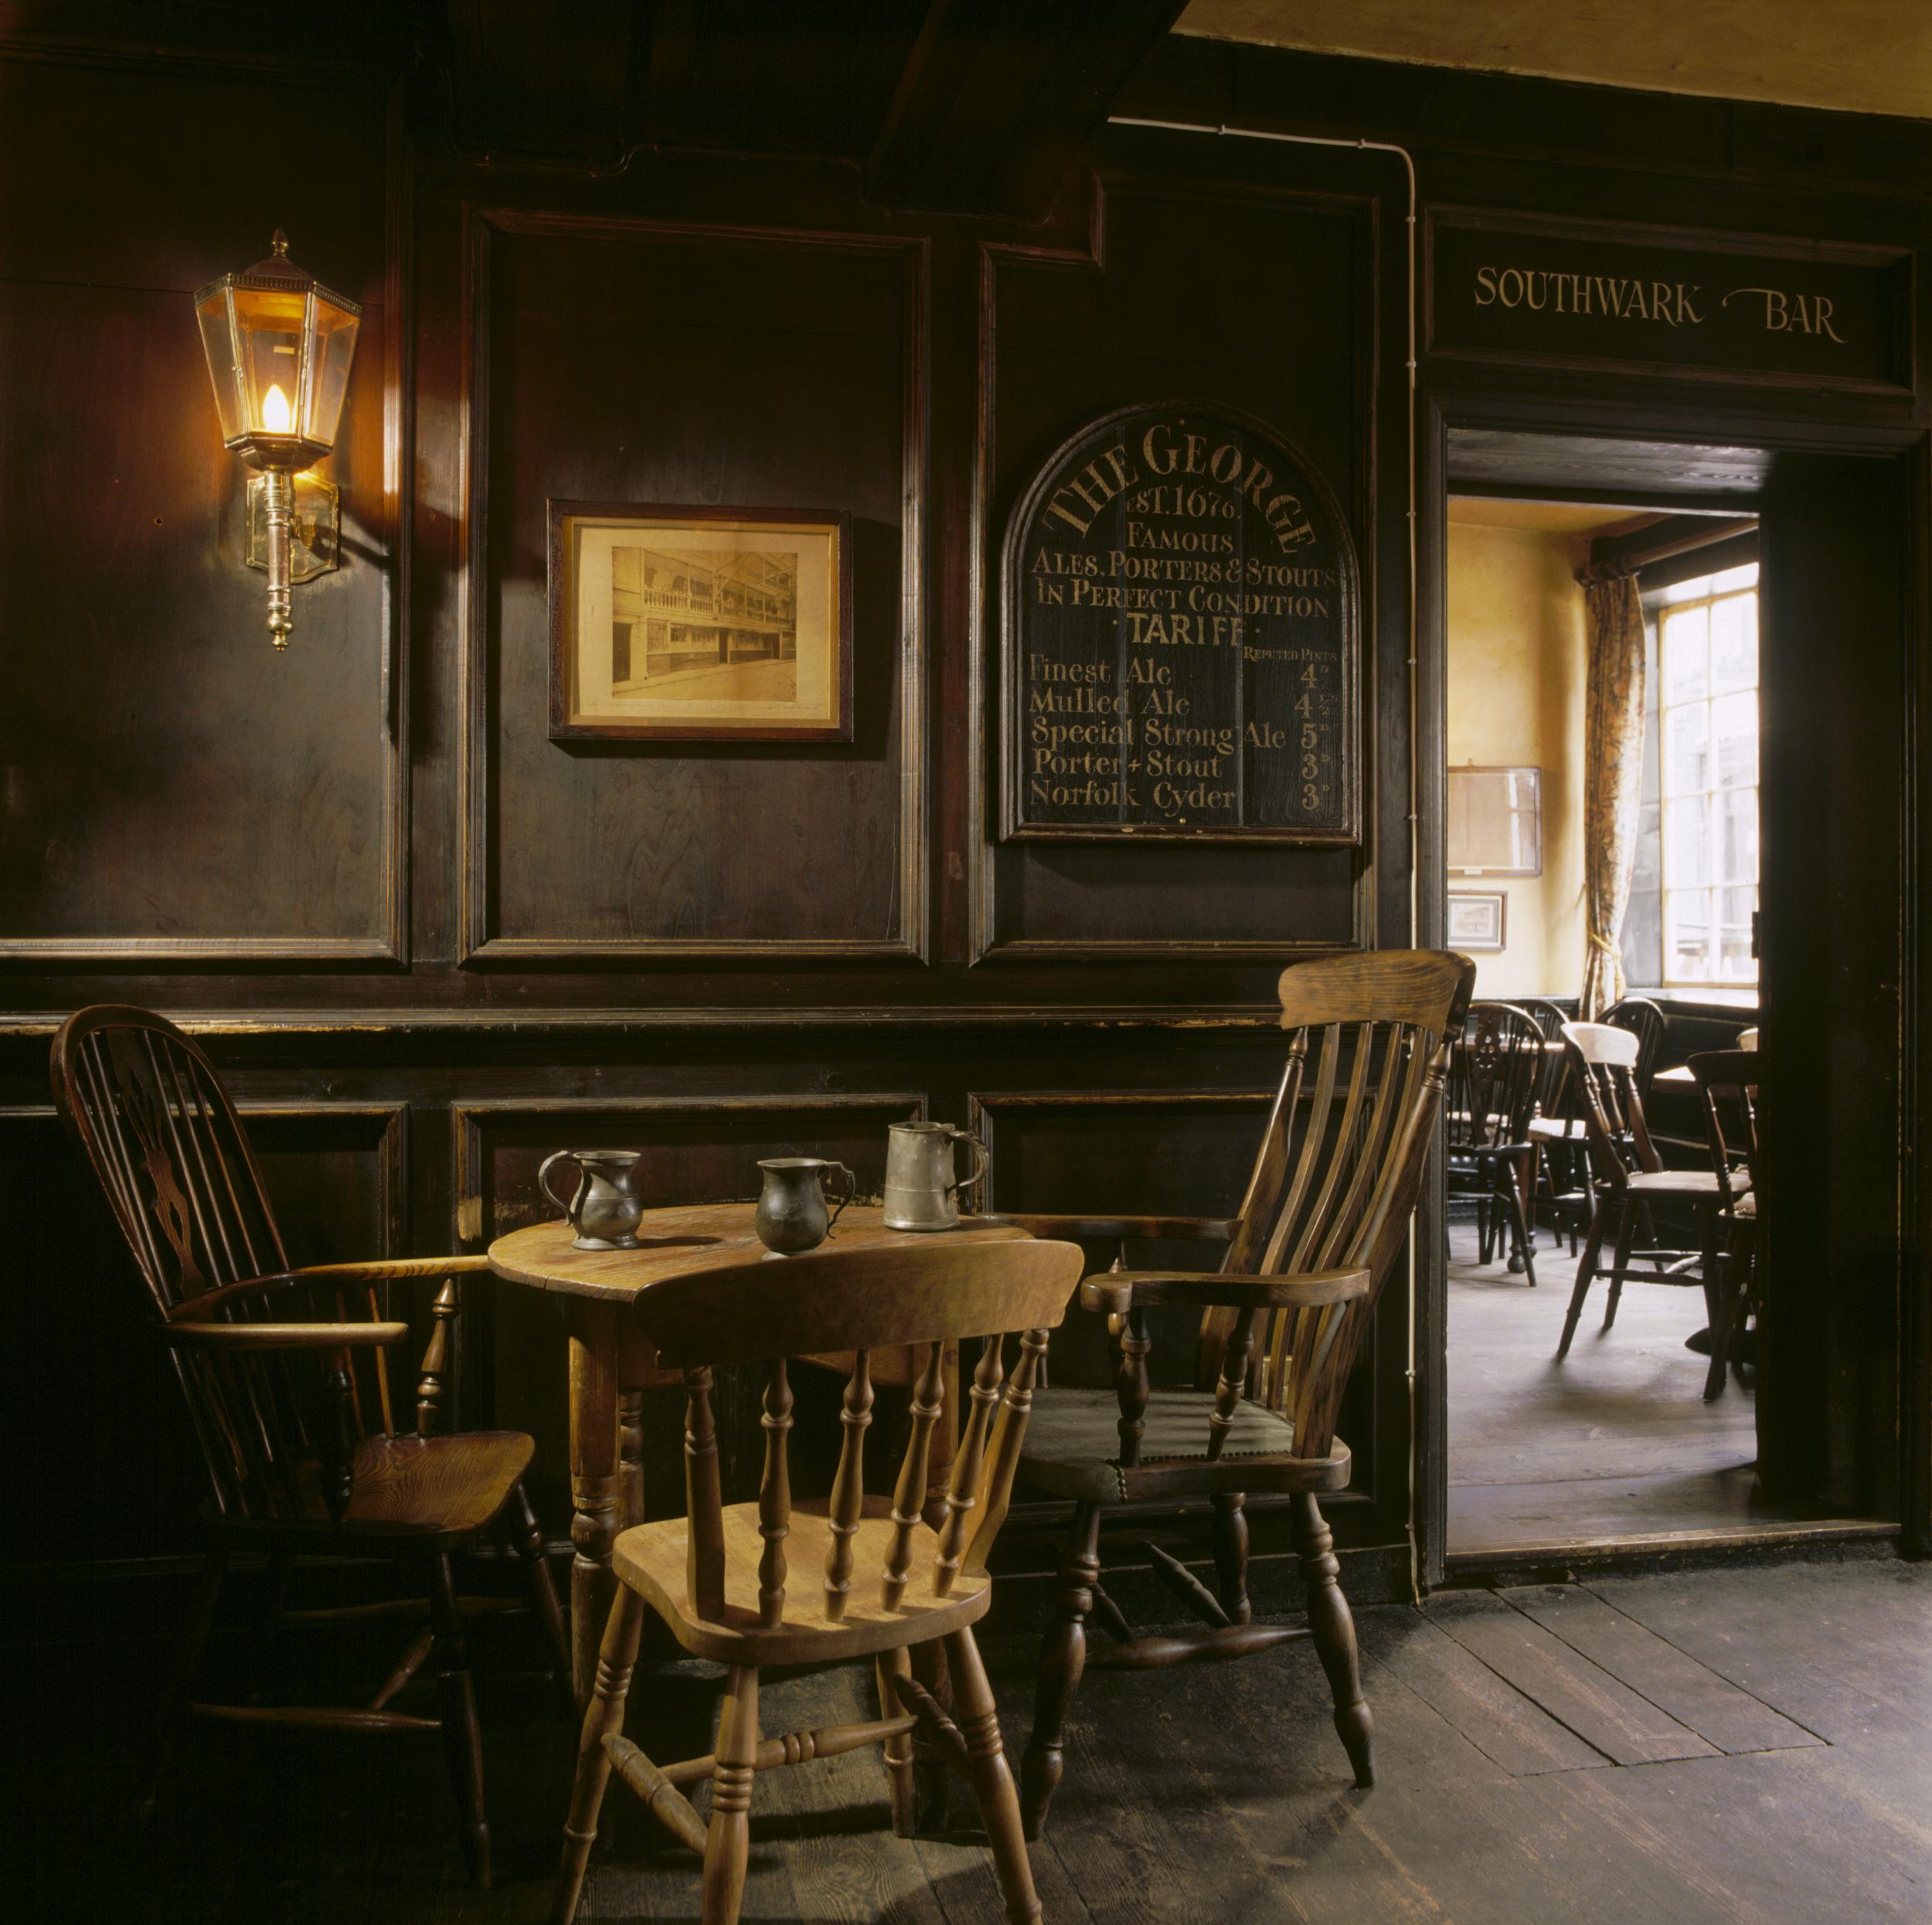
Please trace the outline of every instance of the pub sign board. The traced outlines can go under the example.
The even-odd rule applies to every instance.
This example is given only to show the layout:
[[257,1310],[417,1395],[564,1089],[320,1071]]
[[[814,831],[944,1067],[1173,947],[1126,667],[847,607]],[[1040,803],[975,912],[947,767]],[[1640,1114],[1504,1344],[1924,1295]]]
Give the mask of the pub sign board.
[[1087,426],[1051,455],[1024,491],[1009,524],[1002,570],[1002,833],[1008,839],[1350,844],[1360,841],[1359,597],[1355,553],[1339,506],[1324,479],[1283,436],[1225,406],[1173,402],[1124,408]]
[[1585,221],[1531,221],[1479,211],[1434,209],[1429,213],[1425,246],[1430,352],[1441,355],[1508,362],[1577,365],[1768,386],[1837,388],[1901,394],[1912,391],[1910,257],[1905,250]]

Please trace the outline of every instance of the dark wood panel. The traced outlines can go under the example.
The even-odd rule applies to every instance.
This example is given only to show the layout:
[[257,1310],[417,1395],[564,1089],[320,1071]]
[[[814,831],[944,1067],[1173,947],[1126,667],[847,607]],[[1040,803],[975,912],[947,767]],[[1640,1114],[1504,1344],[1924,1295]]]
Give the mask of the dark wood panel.
[[[1043,459],[1075,430],[1114,409],[1179,395],[1236,408],[1284,434],[1304,453],[1342,503],[1359,549],[1374,547],[1375,334],[1362,326],[1376,298],[1370,176],[1355,197],[1148,187],[1121,178],[1108,179],[1093,259],[995,246],[983,250],[979,553],[984,574],[978,712],[988,717],[999,538],[1019,491]],[[987,848],[981,865],[973,945],[975,957],[1204,957],[1351,946],[1372,940],[1372,902],[1357,888],[1369,861],[1338,852],[1007,844]],[[985,835],[992,834],[985,753],[972,792]],[[1364,621],[1372,633],[1375,598],[1368,597]]]
[[[0,1439],[21,1478],[19,1513],[8,1559],[44,1563],[180,1552],[194,1548],[206,1481],[184,1404],[161,1345],[151,1338],[138,1277],[86,1163],[66,1138],[50,1106],[0,1110],[0,1233],[16,1257],[0,1272],[0,1303],[13,1334],[0,1369]],[[304,1103],[242,1104],[244,1122],[262,1164],[291,1260],[299,1263],[390,1254],[407,1248],[407,1110],[400,1104]]]
[[[923,466],[923,254],[914,244],[867,239],[498,219],[473,228],[474,322],[488,343],[477,355],[473,529],[490,583],[472,609],[465,909],[471,959],[912,956],[923,948],[923,661],[920,585]],[[851,745],[559,743],[548,735],[543,527],[551,498],[843,509],[853,516],[855,730]]]

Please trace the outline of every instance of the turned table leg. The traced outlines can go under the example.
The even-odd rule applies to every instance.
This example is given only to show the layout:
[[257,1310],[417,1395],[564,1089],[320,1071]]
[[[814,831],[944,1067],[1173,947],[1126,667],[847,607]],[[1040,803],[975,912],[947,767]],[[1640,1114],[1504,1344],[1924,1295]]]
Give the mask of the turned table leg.
[[571,1576],[572,1684],[580,1706],[588,1703],[594,1686],[600,1644],[613,1593],[612,1549],[621,1525],[625,1478],[620,1454],[615,1313],[608,1304],[574,1299],[571,1304],[569,1366],[569,1455],[573,1512],[570,1533],[575,1549]]

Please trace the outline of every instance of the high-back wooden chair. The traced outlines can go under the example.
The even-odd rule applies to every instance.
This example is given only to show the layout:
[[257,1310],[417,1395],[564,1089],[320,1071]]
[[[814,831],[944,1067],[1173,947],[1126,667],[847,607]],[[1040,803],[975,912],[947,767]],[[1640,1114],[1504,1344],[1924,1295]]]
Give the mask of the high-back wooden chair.
[[[204,1052],[164,1018],[141,1008],[96,1005],[63,1022],[52,1046],[52,1087],[63,1118],[89,1161],[145,1285],[148,1310],[182,1389],[208,1474],[211,1545],[137,1793],[143,1814],[153,1808],[170,1726],[188,1700],[230,1556],[239,1549],[269,1558],[271,1610],[278,1610],[291,1559],[330,1554],[408,1560],[427,1598],[400,1607],[428,1620],[369,1702],[359,1707],[194,1704],[202,1715],[362,1733],[442,1729],[473,1877],[487,1887],[491,1865],[477,1714],[450,1553],[496,1529],[515,1542],[567,1692],[568,1651],[538,1526],[520,1482],[534,1447],[529,1437],[509,1431],[432,1436],[441,1408],[457,1274],[488,1267],[483,1257],[396,1259],[291,1269],[259,1166],[233,1104]],[[386,1354],[410,1335],[384,1301],[394,1283],[443,1278],[414,1399]],[[440,1719],[388,1709],[417,1671],[432,1658],[440,1682]],[[368,1612],[290,1614],[308,1622]]]
[[1734,1050],[1692,1054],[1688,1064],[1700,1090],[1724,1233],[1707,1390],[1711,1379],[1722,1386],[1726,1365],[1742,1361],[1747,1323],[1755,1315],[1761,1325],[1764,1305],[1758,1289],[1760,1184],[1759,1103],[1761,1056],[1755,1045],[1745,1046],[1741,1039]]
[[1572,1018],[1561,1005],[1546,998],[1530,998],[1521,1004],[1536,1021],[1545,1042],[1543,1066],[1534,1111],[1527,1132],[1532,1145],[1532,1216],[1538,1195],[1547,1200],[1559,1238],[1567,1230],[1570,1255],[1577,1254],[1579,1238],[1589,1219],[1590,1197],[1584,1173],[1584,1131],[1575,1093],[1570,1087],[1567,1055],[1562,1040],[1563,1025]]
[[[1590,1285],[1600,1274],[1607,1279],[1609,1289],[1603,1329],[1612,1328],[1625,1280],[1704,1287],[1715,1327],[1718,1270],[1718,1229],[1722,1200],[1719,1180],[1711,1169],[1666,1169],[1648,1131],[1641,1093],[1641,1041],[1632,1030],[1606,1024],[1572,1023],[1563,1029],[1573,1079],[1581,1098],[1596,1202],[1556,1354],[1559,1361],[1567,1356]],[[1699,1249],[1689,1251],[1635,1246],[1640,1228],[1654,1246],[1656,1235],[1651,1212],[1658,1203],[1683,1205],[1696,1214],[1699,1226]],[[1607,1270],[1600,1263],[1603,1247],[1614,1236],[1614,1256]],[[1708,1400],[1723,1389],[1721,1370],[1704,1393]]]
[[[657,1283],[636,1298],[637,1324],[663,1363],[682,1369],[686,1394],[686,1518],[637,1525],[617,1539],[613,1559],[620,1587],[604,1634],[567,1818],[553,1925],[573,1920],[613,1768],[666,1828],[703,1856],[703,1925],[729,1925],[737,1918],[748,1859],[748,1810],[757,1772],[876,1743],[886,1746],[895,1831],[911,1835],[914,1732],[967,1776],[978,1798],[1009,1917],[1040,1916],[992,1697],[971,1630],[992,1601],[985,1561],[1006,1513],[1049,1329],[1060,1323],[1085,1266],[1077,1244],[1026,1239],[941,1246],[910,1240],[883,1248],[819,1250],[779,1263],[691,1273]],[[623,1735],[624,1708],[647,1605],[689,1653],[730,1667],[714,1753],[661,1767]],[[866,1723],[761,1739],[757,1702],[761,1668],[875,1658],[882,1716]],[[843,1442],[828,1499],[794,1502],[787,1447],[794,1407],[785,1357],[855,1352],[840,1413]],[[712,1397],[715,1366],[766,1361],[764,1476],[757,1502],[723,1505]],[[889,1499],[863,1495],[874,1349],[927,1346],[911,1399],[910,1434]],[[982,1338],[937,1528],[924,1521],[934,1428],[946,1412],[948,1343]],[[910,1648],[944,1639],[954,1689],[951,1718],[912,1677]],[[682,1787],[710,1780],[709,1824],[694,1811]],[[1009,1372],[1005,1340],[1015,1333],[1019,1346]]]
[[1638,1039],[1639,1048],[1635,1067],[1636,1082],[1641,1097],[1648,1099],[1667,1036],[1668,1019],[1662,1007],[1647,998],[1626,996],[1607,1008],[1598,1019],[1600,1023],[1626,1030]]
[[1532,1287],[1536,1284],[1533,1229],[1529,1217],[1535,1147],[1528,1134],[1543,1076],[1546,1057],[1541,1027],[1527,1010],[1501,1002],[1474,1002],[1461,1031],[1452,1036],[1446,1097],[1447,1161],[1450,1194],[1475,1200],[1479,1223],[1479,1260],[1487,1265],[1506,1227],[1513,1242],[1509,1267],[1523,1269]]
[[[1122,1252],[1114,1267],[1082,1284],[1083,1304],[1117,1321],[1121,1359],[1114,1392],[1056,1387],[1041,1398],[1022,1458],[1025,1481],[1076,1502],[1042,1663],[1033,1731],[1022,1763],[1022,1811],[1029,1836],[1037,1836],[1063,1771],[1064,1726],[1085,1661],[1090,1617],[1117,1641],[1094,1661],[1112,1668],[1145,1668],[1249,1655],[1295,1638],[1312,1638],[1334,1692],[1335,1724],[1361,1787],[1372,1783],[1372,1719],[1360,1687],[1354,1631],[1317,1494],[1348,1486],[1352,1457],[1335,1430],[1345,1387],[1414,1207],[1440,1113],[1451,1039],[1461,1032],[1476,973],[1468,958],[1442,951],[1389,951],[1302,962],[1280,978],[1281,1025],[1291,1033],[1287,1062],[1240,1209],[1233,1219],[1018,1216],[1036,1233],[1111,1240]],[[1137,1498],[1191,1497],[1210,1502],[1218,1590],[1210,1590],[1158,1546],[1146,1545],[1155,1570],[1205,1627],[1184,1636],[1135,1636],[1099,1582],[1102,1512]],[[1247,1589],[1246,1493],[1287,1493],[1309,1602],[1307,1627],[1253,1624]],[[1170,1304],[1203,1308],[1191,1388],[1151,1389],[1149,1311]],[[1128,1239],[1218,1240],[1226,1253],[1215,1271],[1135,1271],[1124,1263]]]

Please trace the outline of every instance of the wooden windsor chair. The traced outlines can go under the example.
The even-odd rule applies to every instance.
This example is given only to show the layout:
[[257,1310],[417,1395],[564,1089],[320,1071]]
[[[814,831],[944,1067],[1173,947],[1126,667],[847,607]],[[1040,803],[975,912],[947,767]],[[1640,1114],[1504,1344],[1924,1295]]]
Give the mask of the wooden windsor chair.
[[1746,1326],[1754,1316],[1761,1326],[1764,1306],[1758,1284],[1760,1249],[1759,1098],[1761,1058],[1756,1046],[1743,1046],[1733,1050],[1693,1054],[1688,1063],[1702,1097],[1724,1233],[1705,1397],[1713,1400],[1723,1388],[1727,1363],[1735,1368],[1743,1360]]
[[[730,1925],[738,1916],[748,1861],[748,1808],[757,1772],[878,1743],[886,1747],[894,1831],[910,1837],[913,1826],[913,1734],[968,1778],[980,1807],[1009,1918],[1027,1921],[1040,1914],[993,1700],[971,1629],[992,1601],[985,1562],[1005,1515],[1049,1330],[1060,1323],[1085,1266],[1077,1244],[1025,1239],[941,1248],[910,1240],[884,1248],[819,1250],[781,1263],[694,1272],[658,1282],[636,1298],[637,1325],[664,1363],[682,1369],[686,1393],[686,1517],[634,1526],[617,1539],[613,1560],[620,1587],[604,1633],[567,1817],[553,1925],[573,1920],[609,1778],[614,1770],[667,1829],[703,1857],[703,1925]],[[625,1702],[647,1605],[687,1651],[730,1667],[714,1753],[661,1767],[622,1733]],[[868,1723],[761,1739],[757,1705],[762,1668],[822,1664],[874,1658],[882,1716]],[[828,1500],[793,1502],[787,1447],[794,1411],[785,1357],[855,1352],[842,1406],[842,1451]],[[764,1474],[757,1502],[723,1506],[711,1398],[715,1366],[766,1361]],[[869,1352],[902,1345],[927,1347],[911,1397],[910,1434],[890,1500],[864,1495],[864,1452],[873,1400]],[[983,1338],[937,1529],[923,1521],[934,1427],[945,1412],[947,1344]],[[944,1639],[954,1700],[950,1718],[913,1676],[910,1648]],[[682,1787],[710,1780],[709,1822],[698,1816]],[[1005,1339],[1019,1332],[1012,1375],[1005,1374]]]
[[1648,1101],[1667,1036],[1668,1019],[1662,1007],[1647,998],[1625,996],[1607,1007],[1597,1020],[1604,1024],[1626,1030],[1638,1039],[1638,1053],[1635,1066],[1636,1083],[1641,1097]]
[[1580,1239],[1588,1223],[1593,1202],[1588,1183],[1585,1133],[1578,1100],[1570,1082],[1567,1055],[1560,1032],[1571,1015],[1560,1005],[1546,998],[1531,998],[1522,1004],[1536,1021],[1546,1042],[1543,1071],[1527,1133],[1533,1145],[1532,1216],[1538,1197],[1548,1203],[1553,1226],[1560,1242],[1566,1235],[1571,1257],[1577,1256]]
[[[1723,1198],[1719,1176],[1711,1169],[1666,1169],[1648,1132],[1641,1095],[1641,1039],[1631,1029],[1603,1024],[1572,1023],[1563,1029],[1573,1080],[1582,1097],[1592,1176],[1597,1200],[1556,1353],[1559,1361],[1567,1356],[1592,1282],[1602,1275],[1609,1284],[1603,1330],[1613,1328],[1624,1284],[1627,1280],[1677,1285],[1702,1284],[1714,1332],[1717,1318],[1718,1229]],[[1653,1246],[1657,1235],[1651,1212],[1658,1203],[1682,1205],[1695,1212],[1699,1226],[1699,1249],[1687,1251],[1636,1245],[1640,1229]],[[1706,1399],[1713,1399],[1723,1387],[1721,1367],[1706,1381]],[[1606,1270],[1600,1262],[1603,1248],[1614,1236],[1612,1261]]]
[[1449,1195],[1475,1199],[1478,1215],[1480,1262],[1486,1266],[1507,1233],[1512,1243],[1509,1267],[1524,1270],[1529,1284],[1535,1286],[1532,1167],[1536,1151],[1528,1132],[1547,1061],[1541,1027],[1527,1011],[1505,1003],[1472,1002],[1463,1030],[1452,1039],[1447,1091]]
[[[185,1396],[212,1487],[206,1517],[213,1536],[138,1785],[138,1810],[152,1812],[173,1725],[184,1710],[230,1721],[305,1726],[353,1734],[440,1731],[461,1819],[463,1845],[473,1879],[487,1888],[492,1873],[479,1731],[463,1620],[497,1601],[457,1597],[451,1553],[495,1532],[507,1536],[519,1553],[567,1698],[568,1648],[539,1528],[520,1481],[534,1450],[530,1437],[511,1431],[432,1435],[442,1410],[458,1274],[488,1267],[482,1257],[387,1260],[291,1269],[260,1168],[233,1104],[206,1054],[167,1020],[142,1008],[102,1005],[83,1009],[63,1024],[52,1046],[52,1086],[63,1119],[88,1159],[147,1287],[154,1319]],[[331,1555],[406,1561],[423,1583],[423,1593],[372,1609],[427,1619],[372,1699],[362,1706],[188,1703],[231,1556],[257,1552],[269,1559],[270,1619],[308,1623],[368,1617],[371,1606],[285,1613],[280,1609],[292,1558]],[[389,1318],[384,1299],[393,1283],[442,1279],[412,1413],[385,1353],[410,1336],[408,1323]],[[440,1718],[395,1711],[391,1704],[427,1661],[440,1680]]]
[[[1020,1460],[1026,1482],[1076,1502],[1042,1659],[1033,1730],[1022,1763],[1022,1810],[1029,1837],[1038,1836],[1063,1774],[1066,1723],[1085,1663],[1090,1617],[1117,1641],[1094,1661],[1105,1668],[1144,1669],[1250,1655],[1297,1638],[1312,1639],[1334,1693],[1335,1724],[1361,1787],[1372,1784],[1372,1719],[1361,1690],[1354,1631],[1317,1494],[1347,1487],[1352,1456],[1334,1433],[1343,1393],[1383,1286],[1406,1236],[1440,1113],[1451,1039],[1463,1027],[1476,966],[1451,952],[1390,951],[1308,961],[1287,969],[1279,981],[1282,1027],[1293,1033],[1286,1065],[1240,1212],[1233,1219],[1015,1215],[1034,1233],[1114,1240],[1123,1253],[1114,1269],[1084,1280],[1082,1304],[1118,1320],[1120,1358],[1115,1391],[1056,1387],[1042,1399]],[[1100,1583],[1102,1512],[1135,1498],[1209,1499],[1218,1590],[1209,1591],[1176,1559],[1148,1542],[1155,1570],[1206,1627],[1184,1635],[1135,1635]],[[1309,1604],[1307,1627],[1254,1623],[1247,1590],[1247,1493],[1287,1493]],[[1149,1311],[1170,1304],[1203,1309],[1191,1388],[1151,1389]],[[1124,1266],[1128,1240],[1186,1238],[1224,1243],[1223,1264],[1214,1272],[1135,1271]]]

